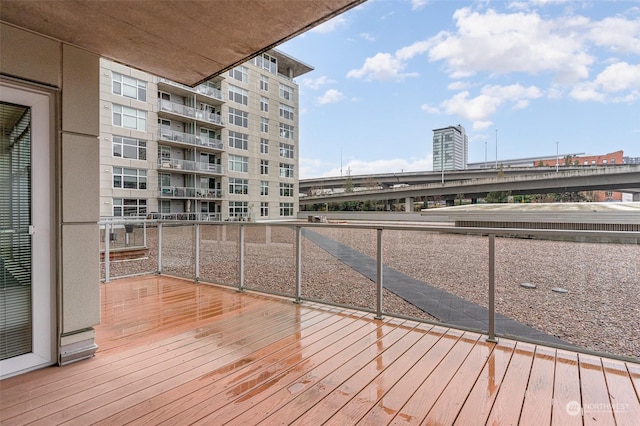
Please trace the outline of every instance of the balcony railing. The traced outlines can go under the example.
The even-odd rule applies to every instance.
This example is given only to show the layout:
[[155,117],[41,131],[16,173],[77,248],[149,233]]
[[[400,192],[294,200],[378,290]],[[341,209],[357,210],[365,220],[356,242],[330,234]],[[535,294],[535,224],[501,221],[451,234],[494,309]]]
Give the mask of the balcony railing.
[[221,115],[204,110],[201,110],[181,104],[161,99],[159,99],[158,102],[159,110],[165,112],[179,115],[183,117],[187,117],[213,124],[223,126],[224,124]]
[[160,78],[160,82],[167,84],[185,91],[193,93],[197,93],[220,101],[224,101],[224,97],[223,93],[220,89],[214,88],[206,84],[202,84],[194,88],[164,78]]
[[187,198],[195,198],[217,200],[222,198],[223,194],[223,190],[219,189],[208,189],[188,187],[166,186],[162,186],[159,188],[160,198],[178,198],[182,199]]
[[163,170],[175,170],[181,172],[185,171],[188,172],[196,172],[219,175],[224,173],[222,165],[188,160],[176,159],[161,159],[158,160],[159,168]]
[[224,143],[219,138],[211,138],[204,136],[181,132],[165,128],[160,128],[158,131],[158,139],[165,141],[175,142],[192,146],[209,148],[217,150],[224,150]]
[[[372,312],[379,318],[386,315],[439,322],[458,328],[484,332],[492,342],[501,336],[561,347],[636,359],[640,351],[637,340],[627,338],[636,334],[639,319],[637,307],[640,290],[640,232],[578,231],[417,226],[341,224],[222,222],[215,224],[200,222],[189,224],[158,221],[149,223],[149,244],[158,255],[136,270],[166,274],[293,298],[296,302],[311,301]],[[104,270],[104,281],[113,279],[107,263]],[[119,270],[115,275],[125,275],[127,270]]]

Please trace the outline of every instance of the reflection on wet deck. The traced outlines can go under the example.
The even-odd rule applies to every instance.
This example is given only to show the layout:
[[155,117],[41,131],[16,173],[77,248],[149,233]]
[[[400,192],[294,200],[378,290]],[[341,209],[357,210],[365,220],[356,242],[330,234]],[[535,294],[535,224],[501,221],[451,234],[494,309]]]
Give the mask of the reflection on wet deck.
[[240,293],[233,290],[166,277],[148,276],[102,284],[102,323],[97,329],[97,343],[101,347],[94,358],[64,367],[51,367],[0,382],[0,403],[2,424],[56,424],[69,421],[75,424],[233,424],[411,424],[634,424],[640,416],[640,365],[503,339],[498,344],[488,343],[483,335],[392,318],[377,320],[367,313],[307,303],[301,305],[272,297]]

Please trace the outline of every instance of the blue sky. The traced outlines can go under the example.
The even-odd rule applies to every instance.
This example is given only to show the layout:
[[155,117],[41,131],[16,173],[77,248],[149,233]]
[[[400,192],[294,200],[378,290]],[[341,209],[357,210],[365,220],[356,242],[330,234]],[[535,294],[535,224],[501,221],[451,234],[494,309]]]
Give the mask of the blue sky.
[[461,124],[469,135],[469,162],[482,162],[495,160],[497,131],[498,159],[556,155],[556,141],[561,155],[568,153],[602,154],[622,149],[628,156],[640,156],[640,1],[571,1],[557,0],[501,1],[371,0],[278,47],[316,70],[295,79],[300,86],[300,178],[337,175],[356,174],[432,170],[432,129]]

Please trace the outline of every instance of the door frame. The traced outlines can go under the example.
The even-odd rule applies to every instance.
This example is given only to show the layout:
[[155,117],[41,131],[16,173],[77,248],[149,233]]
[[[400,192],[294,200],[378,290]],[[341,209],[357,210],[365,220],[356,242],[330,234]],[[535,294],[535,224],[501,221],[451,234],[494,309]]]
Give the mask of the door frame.
[[0,99],[5,102],[9,102],[31,108],[31,195],[32,227],[32,331],[33,341],[32,352],[0,361],[0,378],[4,378],[55,363],[57,355],[56,326],[56,301],[53,248],[54,234],[53,196],[55,189],[52,171],[52,148],[54,139],[53,126],[55,93],[51,90],[43,89],[33,85],[6,78],[0,78]]

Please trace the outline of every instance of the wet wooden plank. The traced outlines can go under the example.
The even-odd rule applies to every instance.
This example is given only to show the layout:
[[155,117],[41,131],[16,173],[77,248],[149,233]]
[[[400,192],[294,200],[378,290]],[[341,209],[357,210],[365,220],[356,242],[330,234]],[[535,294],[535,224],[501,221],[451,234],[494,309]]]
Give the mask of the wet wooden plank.
[[614,419],[610,400],[601,359],[595,356],[579,354],[580,383],[582,400],[583,418],[584,425],[615,425],[616,423]]
[[583,425],[581,411],[582,407],[577,354],[563,350],[558,350],[556,355],[554,389],[554,395],[552,415],[552,425]]
[[[319,367],[325,368],[333,363],[341,363],[352,357],[356,353],[364,349],[369,343],[368,335],[381,327],[387,327],[386,323],[382,323],[371,320],[364,320],[356,324],[354,328],[346,328],[334,333],[334,338],[323,341],[321,345],[315,346],[309,351],[298,352],[280,360],[275,368],[247,376],[242,376],[231,382],[228,386],[221,388],[217,385],[210,390],[216,397],[212,399],[200,399],[195,405],[183,410],[177,409],[171,417],[167,417],[163,423],[169,425],[190,424],[212,413],[216,412],[216,422],[221,411],[225,411],[227,416],[232,418],[240,412],[274,393],[282,386],[290,386],[297,381],[304,381],[313,375],[309,371]],[[329,359],[333,362],[326,363]]]
[[241,358],[229,361],[224,365],[201,376],[194,380],[179,384],[171,389],[161,388],[149,388],[135,394],[136,401],[126,401],[127,406],[111,416],[98,423],[106,425],[119,424],[124,424],[144,417],[144,421],[150,423],[161,421],[163,417],[170,416],[172,412],[186,409],[204,400],[215,398],[215,394],[207,393],[213,388],[214,384],[221,388],[228,386],[240,377],[246,377],[274,366],[281,360],[306,347],[325,339],[342,329],[356,325],[357,317],[341,315],[337,312],[322,312],[313,319],[317,321],[308,321],[304,324],[302,329],[273,344],[248,354]]
[[521,411],[533,361],[535,349],[534,345],[518,342],[512,356],[488,419],[488,424],[517,424],[520,417]]
[[[378,377],[385,373],[389,374],[393,367],[398,365],[400,360],[416,343],[424,334],[417,331],[411,326],[407,328],[408,332],[388,348],[381,344],[375,348],[379,353],[375,358],[367,363],[360,362],[360,357],[342,366],[311,388],[299,394],[291,401],[262,419],[259,423],[268,424],[274,422],[284,422],[291,425],[296,419],[301,424],[321,424],[339,410],[346,416],[348,411],[341,408],[352,399],[356,393],[367,386]],[[361,416],[356,416],[345,419],[344,424],[354,424]],[[400,377],[397,375],[391,380],[393,384]],[[380,392],[387,391],[379,388]],[[353,375],[349,375],[353,370]]]
[[454,424],[460,425],[479,424],[485,424],[494,402],[516,345],[516,343],[507,339],[500,339],[498,343],[494,348],[489,358],[471,391],[467,397]]
[[239,425],[256,424],[290,401],[299,397],[303,400],[321,398],[325,389],[331,390],[338,386],[345,377],[349,377],[365,364],[376,357],[380,351],[392,346],[408,332],[407,327],[402,327],[403,321],[391,320],[387,324],[383,324],[363,339],[365,346],[354,350],[351,346],[332,357],[322,364],[306,371],[303,377],[290,381],[281,382],[271,388],[274,392],[270,394],[269,398],[265,398],[261,391],[249,394],[248,398],[243,398],[240,405],[230,405],[212,415],[200,419],[196,424],[209,424],[214,421],[230,425]]
[[554,380],[555,356],[555,349],[538,346],[535,354],[523,405],[520,420],[521,425],[529,425],[533,426],[543,424],[550,424],[551,420]]
[[[640,419],[640,393],[634,387],[633,381],[635,375],[635,379],[640,384],[640,365],[605,359],[603,359],[603,365],[609,394],[611,402],[611,408],[615,419],[618,425],[624,425],[638,423]],[[633,367],[627,368],[632,365]]]
[[393,419],[393,424],[413,424],[421,422],[431,409],[433,405],[472,350],[481,336],[474,333],[465,333],[456,343],[440,363],[409,399]]
[[465,333],[457,330],[449,330],[439,327],[435,327],[428,333],[438,340],[433,345],[430,341],[426,341],[425,353],[410,369],[375,405],[359,422],[364,425],[372,425],[389,424],[409,399],[436,368],[442,360],[464,334]]
[[481,337],[473,348],[463,364],[449,383],[423,421],[422,423],[447,425],[453,424],[464,403],[464,396],[468,395],[487,362],[495,346],[494,343],[487,342],[485,338]]
[[316,418],[319,422],[326,421],[325,425],[342,425],[357,422],[380,401],[395,384],[405,376],[408,372],[420,359],[439,339],[441,335],[429,332],[433,327],[424,325],[419,327],[411,333],[420,334],[420,339],[399,358],[367,385],[360,388],[341,386],[339,393],[352,397],[337,411],[324,409],[328,404],[337,407],[340,400],[339,396],[334,404],[327,398],[315,406],[308,413],[296,420],[295,425],[314,424]]

